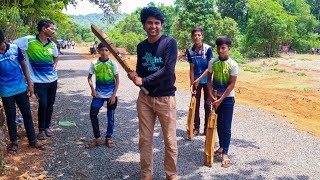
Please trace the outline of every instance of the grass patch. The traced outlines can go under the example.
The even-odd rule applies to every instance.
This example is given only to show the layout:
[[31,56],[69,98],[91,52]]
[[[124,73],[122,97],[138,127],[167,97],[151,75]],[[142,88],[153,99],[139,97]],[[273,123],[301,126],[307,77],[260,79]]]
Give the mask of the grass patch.
[[290,83],[286,83],[284,84],[278,84],[270,85],[266,86],[269,88],[273,88],[288,89],[293,89],[302,90],[306,92],[310,92],[314,91],[312,87],[298,84]]
[[298,72],[297,75],[300,76],[305,76],[307,75],[303,72]]
[[261,67],[253,66],[248,66],[243,68],[244,71],[255,72],[261,72]]
[[274,71],[282,73],[287,71],[284,69],[273,68],[269,70]]
[[188,62],[184,62],[178,61],[176,64],[176,71],[183,71],[187,73],[189,73],[190,67],[189,63]]

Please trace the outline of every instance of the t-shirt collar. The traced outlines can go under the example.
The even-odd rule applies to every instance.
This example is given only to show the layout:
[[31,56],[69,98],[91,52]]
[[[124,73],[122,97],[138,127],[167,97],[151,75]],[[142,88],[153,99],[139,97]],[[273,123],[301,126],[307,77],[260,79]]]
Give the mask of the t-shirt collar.
[[220,61],[227,61],[229,59],[228,55],[227,57],[222,59],[219,57],[218,57]]
[[108,62],[110,58],[107,59],[103,61],[99,58],[98,60],[103,63]]
[[[48,38],[47,37],[48,42],[43,46],[46,46],[51,43],[51,40]],[[42,43],[42,42],[39,38],[39,34],[37,34],[36,37],[36,39]]]
[[203,43],[202,43],[200,51],[196,52],[195,44],[193,44],[192,49],[192,51],[197,53],[203,50]]

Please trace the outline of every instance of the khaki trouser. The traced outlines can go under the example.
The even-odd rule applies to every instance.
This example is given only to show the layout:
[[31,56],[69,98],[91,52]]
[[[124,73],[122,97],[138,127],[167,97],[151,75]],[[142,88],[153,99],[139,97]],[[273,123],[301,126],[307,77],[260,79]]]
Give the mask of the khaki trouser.
[[139,122],[139,140],[140,158],[142,178],[140,179],[152,179],[153,171],[153,138],[154,128],[157,116],[158,116],[161,126],[163,134],[165,147],[164,167],[167,180],[168,179],[175,179],[177,175],[177,170],[176,168],[178,151],[176,137],[176,101],[174,96],[154,97],[149,96],[143,94],[140,90],[139,96],[137,102],[137,107]]

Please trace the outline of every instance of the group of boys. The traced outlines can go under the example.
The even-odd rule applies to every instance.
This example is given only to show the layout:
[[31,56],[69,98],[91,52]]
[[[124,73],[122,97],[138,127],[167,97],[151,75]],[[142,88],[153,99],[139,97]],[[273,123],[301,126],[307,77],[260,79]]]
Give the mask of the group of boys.
[[[5,112],[10,139],[10,143],[7,147],[8,153],[17,153],[19,149],[17,140],[18,138],[16,124],[16,103],[22,115],[24,125],[30,146],[41,150],[45,149],[44,145],[38,142],[37,140],[44,140],[48,137],[50,137],[54,134],[50,128],[51,118],[53,110],[53,106],[55,99],[57,87],[57,75],[56,68],[58,61],[58,51],[54,42],[49,39],[53,37],[55,31],[53,22],[45,19],[38,22],[38,34],[34,36],[28,36],[17,39],[11,44],[5,42],[4,33],[0,30],[0,94]],[[37,98],[39,103],[38,114],[38,123],[39,133],[36,138],[29,99],[34,93]],[[22,51],[25,51],[25,57],[22,52]]]
[[[137,61],[136,70],[128,73],[128,77],[135,85],[144,87],[148,91],[146,95],[140,90],[137,101],[137,108],[139,123],[139,142],[141,173],[141,180],[148,180],[153,178],[153,136],[156,117],[159,118],[163,134],[165,149],[164,164],[166,179],[177,179],[177,160],[178,152],[176,136],[176,126],[175,71],[178,49],[176,39],[161,34],[164,21],[164,14],[157,7],[146,7],[141,10],[141,23],[148,36],[145,40],[139,43],[137,47]],[[0,61],[0,94],[3,100],[6,113],[11,142],[10,147],[17,146],[14,120],[15,116],[14,102],[15,100],[22,113],[25,123],[30,145],[38,148],[43,146],[36,141],[33,127],[28,96],[32,95],[33,91],[32,82],[34,82],[34,90],[39,102],[38,116],[39,122],[39,132],[38,139],[43,139],[47,136],[51,136],[52,132],[49,127],[57,84],[56,66],[58,53],[55,46],[50,49],[52,43],[49,39],[54,32],[53,22],[38,27],[39,36],[25,37],[14,41],[18,46],[5,43],[1,38]],[[222,155],[222,167],[227,167],[231,164],[228,155],[231,133],[231,126],[234,102],[234,87],[238,72],[238,64],[227,55],[231,47],[231,40],[224,36],[216,39],[218,58],[213,58],[212,48],[208,45],[203,43],[204,34],[202,28],[193,28],[191,35],[194,45],[187,50],[188,58],[190,65],[190,83],[192,91],[200,103],[201,89],[204,89],[205,115],[204,136],[208,118],[213,105],[216,109],[218,116],[218,132],[220,148],[214,152],[216,157]],[[93,129],[94,139],[85,147],[89,148],[97,146],[103,143],[100,133],[97,115],[106,100],[108,123],[105,142],[108,147],[115,147],[111,138],[113,133],[114,121],[114,114],[117,104],[116,94],[119,86],[119,70],[117,64],[109,58],[109,52],[105,45],[100,43],[97,49],[100,57],[91,63],[88,78],[88,82],[91,89],[92,100],[90,111],[90,117]],[[197,104],[197,112],[195,118],[195,135],[199,134],[200,121],[199,114],[199,104]],[[28,68],[19,47],[26,52],[30,67]],[[218,91],[218,98],[214,97],[212,93],[213,88]],[[92,79],[93,73],[96,77],[95,88]],[[23,72],[27,82],[27,86],[21,73]],[[34,46],[41,46],[41,48],[30,48]],[[28,69],[30,70],[31,77],[30,79]]]

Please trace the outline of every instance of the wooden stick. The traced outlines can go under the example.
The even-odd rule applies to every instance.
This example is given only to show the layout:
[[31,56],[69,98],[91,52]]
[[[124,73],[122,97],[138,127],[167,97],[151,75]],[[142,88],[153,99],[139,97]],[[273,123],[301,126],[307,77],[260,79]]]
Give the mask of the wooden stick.
[[[209,117],[207,130],[206,131],[206,136],[204,154],[204,165],[211,167],[213,166],[214,158],[214,154],[215,138],[217,127],[217,115],[215,112],[216,108],[213,106],[212,110]],[[214,96],[216,99],[217,95],[217,91],[215,90],[214,90]]]
[[187,122],[187,136],[189,140],[192,140],[193,136],[194,122],[195,113],[196,105],[196,98],[194,94],[192,94],[191,101],[190,101],[188,117]]

